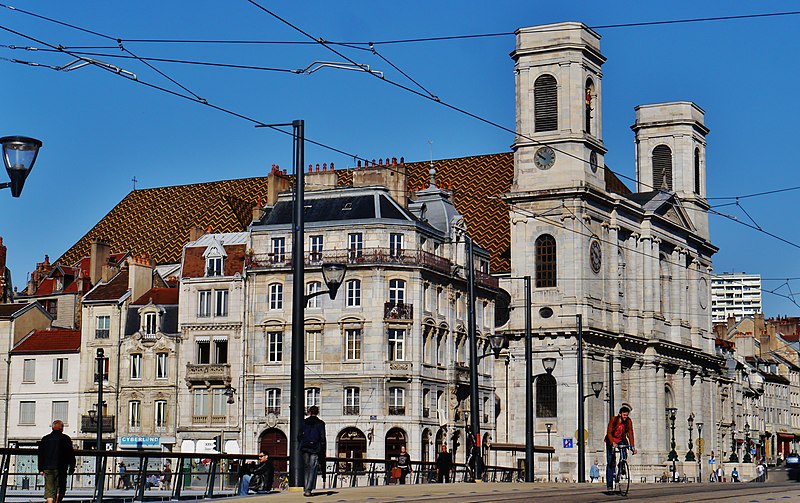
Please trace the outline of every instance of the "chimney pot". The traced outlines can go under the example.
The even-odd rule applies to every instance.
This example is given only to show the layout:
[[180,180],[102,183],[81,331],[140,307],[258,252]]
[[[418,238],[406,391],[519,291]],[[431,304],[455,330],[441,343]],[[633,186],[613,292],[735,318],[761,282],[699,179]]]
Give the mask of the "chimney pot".
[[320,170],[320,166],[317,162],[316,167],[316,172],[319,172]]
[[332,172],[334,169],[334,164],[333,162],[330,164],[330,168]]
[[360,168],[361,168],[361,160],[358,160],[357,163],[357,169]]
[[404,157],[401,157],[400,160],[400,164],[404,164]]
[[325,171],[323,172],[327,171],[327,163],[323,163],[323,167],[322,171]]

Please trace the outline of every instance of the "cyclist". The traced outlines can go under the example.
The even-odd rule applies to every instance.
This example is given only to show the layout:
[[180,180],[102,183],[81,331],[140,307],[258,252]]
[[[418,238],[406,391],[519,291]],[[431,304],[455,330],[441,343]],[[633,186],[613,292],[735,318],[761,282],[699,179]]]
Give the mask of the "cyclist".
[[608,422],[607,433],[604,439],[606,446],[607,461],[606,466],[606,482],[608,492],[612,492],[614,488],[614,481],[616,469],[616,449],[619,444],[627,444],[630,448],[633,454],[636,454],[633,423],[629,415],[631,410],[629,406],[624,405],[619,409],[619,413]]

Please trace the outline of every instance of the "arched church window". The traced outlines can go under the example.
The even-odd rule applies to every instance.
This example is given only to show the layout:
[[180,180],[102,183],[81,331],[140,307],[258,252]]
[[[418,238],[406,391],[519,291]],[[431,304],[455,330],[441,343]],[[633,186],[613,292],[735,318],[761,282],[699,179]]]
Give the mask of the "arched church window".
[[556,287],[556,267],[557,263],[556,252],[556,241],[551,235],[545,234],[538,237],[535,242],[535,276],[537,288]]
[[654,148],[652,153],[653,175],[653,189],[656,190],[662,189],[671,191],[673,186],[672,173],[672,153],[670,148],[666,145],[659,145]]
[[536,416],[542,418],[552,418],[557,417],[557,380],[550,374],[542,374],[536,378]]
[[534,111],[535,132],[556,131],[558,128],[557,81],[552,75],[545,74],[538,77],[534,84]]
[[591,123],[592,125],[592,111],[594,107],[594,87],[593,83],[591,79],[587,79],[585,87],[585,98],[584,102],[585,116],[585,124],[584,129],[587,134],[591,134],[592,132]]

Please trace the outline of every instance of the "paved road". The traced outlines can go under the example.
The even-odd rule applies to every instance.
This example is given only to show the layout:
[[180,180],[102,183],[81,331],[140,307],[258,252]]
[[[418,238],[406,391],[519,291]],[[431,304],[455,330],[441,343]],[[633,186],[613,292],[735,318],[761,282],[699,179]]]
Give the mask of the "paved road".
[[[317,495],[311,498],[303,497],[302,493],[287,493],[246,497],[247,503],[275,503],[286,502],[341,503],[362,502],[375,503],[401,502],[406,503],[429,502],[465,503],[524,502],[580,503],[625,501],[630,502],[680,503],[687,502],[719,502],[744,503],[800,502],[800,484],[788,481],[772,481],[765,484],[632,484],[628,497],[604,494],[602,485],[552,484],[474,484],[383,486],[359,488],[349,488],[317,491]],[[237,498],[233,501],[242,502],[245,498]]]

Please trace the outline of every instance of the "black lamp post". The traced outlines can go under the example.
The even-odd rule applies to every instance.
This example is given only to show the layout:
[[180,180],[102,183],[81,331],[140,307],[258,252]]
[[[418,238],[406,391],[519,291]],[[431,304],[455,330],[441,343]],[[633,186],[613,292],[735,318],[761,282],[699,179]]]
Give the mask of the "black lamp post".
[[744,449],[745,451],[743,457],[742,462],[747,463],[751,463],[752,461],[750,450],[750,425],[746,422],[744,427],[745,435],[745,440]]
[[695,461],[695,455],[693,451],[693,438],[692,440],[694,418],[694,414],[692,412],[687,419],[689,436],[688,443],[688,450],[685,457],[685,461],[691,462]]
[[[584,402],[585,398],[583,394],[584,386],[583,347],[583,321],[582,314],[575,314],[577,329],[577,416],[578,428],[577,432],[578,454],[578,483],[586,483],[585,462],[585,453],[586,449],[585,442],[585,411]],[[564,316],[574,316],[572,315],[561,315]]]
[[103,502],[104,486],[105,458],[101,454],[104,449],[103,440],[103,380],[105,368],[104,361],[104,352],[103,348],[97,348],[96,353],[97,377],[97,384],[98,388],[97,395],[96,418],[97,422],[96,439],[96,452],[97,450],[95,483],[96,489],[96,501],[99,503]]
[[2,144],[2,155],[6,170],[11,181],[9,182],[0,183],[0,189],[6,188],[10,188],[13,197],[19,197],[23,188],[25,181],[33,167],[39,150],[42,145],[41,141],[36,139],[22,136],[8,136],[0,138],[0,144]]
[[[550,441],[551,430],[553,425],[554,424],[549,422],[545,424],[547,430],[548,438],[548,447],[551,447],[551,439]],[[548,451],[548,482],[552,481],[551,480],[551,459],[552,453]]]
[[668,456],[668,461],[672,461],[672,476],[673,480],[675,479],[676,463],[678,456],[676,451],[675,428],[675,423],[677,411],[677,408],[666,408],[667,416],[671,423],[671,450]]
[[731,434],[732,450],[731,454],[729,458],[729,462],[734,463],[738,463],[739,459],[737,453],[736,454],[737,449],[737,445],[735,435],[735,424],[736,423],[732,422],[730,432]]

